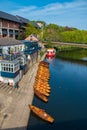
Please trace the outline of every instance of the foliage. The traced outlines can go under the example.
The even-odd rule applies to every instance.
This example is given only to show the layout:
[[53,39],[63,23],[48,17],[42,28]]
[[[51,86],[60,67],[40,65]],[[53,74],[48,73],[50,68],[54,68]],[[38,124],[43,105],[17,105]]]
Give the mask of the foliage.
[[61,45],[63,46],[59,46],[57,47],[58,53],[61,52],[67,52],[72,51],[79,50],[83,49],[81,47],[71,46],[65,45]]
[[47,48],[52,48],[53,47],[53,43],[50,41],[48,41],[46,45]]
[[43,51],[41,51],[40,54],[41,58],[43,56],[45,52]]
[[[52,45],[48,42],[50,41],[57,42],[62,42],[77,43],[87,43],[87,31],[85,30],[79,30],[76,28],[69,27],[67,26],[63,27],[55,24],[51,24],[45,25],[47,24],[43,21],[32,21],[28,23],[26,27],[25,32],[18,37],[18,39],[23,39],[32,34],[36,35],[37,37],[38,35],[39,40],[43,41],[47,41],[47,45],[50,46]],[[43,26],[44,27],[40,28],[35,27],[33,23],[35,23],[33,22],[37,23],[39,22],[43,24]]]
[[43,36],[44,40],[49,41],[49,40],[52,41],[59,41],[60,37],[60,32],[61,32],[63,28],[58,26],[59,25],[54,24],[50,24],[48,25],[44,28],[44,32]]
[[22,33],[19,35],[18,36],[17,40],[24,40],[26,37],[24,33]]
[[82,30],[75,30],[73,31],[66,31],[61,33],[63,43],[64,42],[68,42],[81,43],[87,43],[87,31],[82,31],[84,30],[80,31]]
[[62,51],[57,54],[57,57],[65,59],[69,59],[72,60],[70,59],[75,60],[83,60],[84,57],[87,57],[87,49],[83,49],[79,48],[78,50],[78,48],[74,48],[72,51],[72,49],[70,50]]
[[28,23],[26,28],[25,31],[25,35],[26,37],[32,34],[38,35],[40,33],[40,29],[39,28],[35,28],[33,24],[31,23],[33,22],[29,23]]
[[57,41],[63,42],[67,42],[72,43],[70,42],[75,43],[87,43],[87,31],[85,30],[79,30],[76,28],[69,27],[65,26],[67,27],[62,27],[55,24],[50,24],[46,26],[45,25],[43,37],[44,41],[52,41],[59,42]]

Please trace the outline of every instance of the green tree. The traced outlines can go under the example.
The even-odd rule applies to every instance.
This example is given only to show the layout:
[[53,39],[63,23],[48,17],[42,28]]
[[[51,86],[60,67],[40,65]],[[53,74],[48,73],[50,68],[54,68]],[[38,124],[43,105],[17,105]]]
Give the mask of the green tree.
[[48,49],[49,48],[52,48],[53,47],[53,43],[50,41],[48,41],[46,45]]
[[87,31],[75,30],[73,31],[65,31],[61,33],[61,37],[62,37],[61,41],[65,42],[69,42],[80,43],[87,43]]
[[44,40],[49,41],[49,40],[52,41],[60,41],[60,36],[61,38],[60,33],[61,32],[65,29],[64,28],[55,24],[50,24],[46,26],[45,25],[44,32],[43,36]]
[[39,28],[35,28],[33,24],[32,23],[28,23],[25,30],[25,35],[26,37],[32,34],[38,35],[40,33],[40,29]]

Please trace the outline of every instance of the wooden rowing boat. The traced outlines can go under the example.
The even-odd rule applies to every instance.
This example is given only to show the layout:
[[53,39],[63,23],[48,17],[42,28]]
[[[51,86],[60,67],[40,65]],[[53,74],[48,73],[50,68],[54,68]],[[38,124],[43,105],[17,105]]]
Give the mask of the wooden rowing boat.
[[35,89],[42,90],[44,92],[50,93],[51,89],[50,91],[49,89],[38,86],[34,86]]
[[43,77],[40,78],[36,76],[35,79],[36,80],[42,81],[43,82],[48,83],[49,80],[47,79],[41,78]]
[[47,96],[51,95],[47,92],[38,88],[34,88],[34,91],[37,90],[41,93],[46,96]]
[[35,76],[41,78],[42,76],[43,78],[44,79],[48,79],[49,81],[50,77],[49,76],[45,76],[44,74],[44,78],[43,75],[38,74],[38,75]]
[[40,75],[46,77],[50,77],[50,75],[46,73],[42,72],[37,72],[37,75]]
[[40,79],[36,79],[35,82],[36,83],[41,84],[41,85],[50,87],[49,83],[41,80]]
[[49,94],[50,93],[50,89],[49,91],[48,89],[36,86],[34,86],[34,90],[35,89],[39,91],[42,91]]
[[38,65],[44,67],[49,68],[49,65],[44,64],[40,64]]
[[36,77],[35,80],[36,81],[43,82],[44,83],[48,83],[48,80],[43,80],[45,79]]
[[43,72],[44,71],[48,73],[50,72],[49,69],[45,69],[44,67],[40,67],[39,66],[38,71],[42,71]]
[[50,90],[52,89],[47,85],[36,82],[35,82],[34,86],[40,86],[42,88]]
[[39,64],[39,66],[43,66],[44,67],[49,68],[49,65],[43,64]]
[[42,74],[43,76],[43,74],[47,76],[51,76],[49,75],[51,74],[45,71],[39,71],[41,70],[37,71],[37,74]]
[[41,93],[37,90],[34,91],[34,92],[36,96],[45,102],[48,102],[48,98],[43,94]]
[[49,122],[52,123],[54,122],[54,118],[47,113],[46,114],[45,110],[39,108],[33,105],[29,105],[30,110],[34,111],[32,112],[34,113],[39,117],[44,120]]
[[41,79],[45,81],[49,81],[49,79],[41,76],[36,76],[36,79]]
[[51,90],[51,88],[50,87],[46,85],[42,85],[41,83],[35,83],[34,86],[40,86],[40,87],[45,89],[45,88],[49,90]]
[[40,64],[44,64],[49,65],[49,63],[44,61],[40,61]]

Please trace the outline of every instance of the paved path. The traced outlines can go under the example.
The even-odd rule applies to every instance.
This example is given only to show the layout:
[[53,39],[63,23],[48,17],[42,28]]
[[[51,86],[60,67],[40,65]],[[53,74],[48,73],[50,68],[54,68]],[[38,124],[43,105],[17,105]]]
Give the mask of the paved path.
[[0,82],[0,130],[6,129],[7,130],[25,130],[27,126],[28,121],[30,113],[30,110],[28,106],[30,104],[32,104],[33,99],[34,95],[33,86],[36,74],[38,67],[38,63],[34,64],[26,74],[27,75],[24,75],[22,79],[19,83],[19,87],[18,88],[14,88]]

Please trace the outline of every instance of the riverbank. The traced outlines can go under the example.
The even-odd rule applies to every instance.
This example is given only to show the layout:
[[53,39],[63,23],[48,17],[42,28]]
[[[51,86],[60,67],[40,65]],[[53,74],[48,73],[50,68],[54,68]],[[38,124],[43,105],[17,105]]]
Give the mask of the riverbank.
[[[8,130],[26,130],[27,128],[27,126],[30,114],[30,110],[28,106],[30,103],[31,105],[33,100],[34,94],[33,86],[35,78],[40,60],[32,66],[30,68],[26,74],[24,75],[22,79],[19,83],[19,87],[17,88],[13,88],[9,86],[2,88],[0,92],[0,107],[1,105],[0,110],[0,129],[5,130],[5,129]],[[45,55],[44,55],[41,60],[43,60]]]
[[71,48],[71,50],[69,49],[70,50],[66,49],[64,50],[63,48],[62,50],[57,52],[56,57],[61,59],[69,61],[83,64],[87,65],[87,49],[83,49],[79,48],[75,49],[77,48]]

